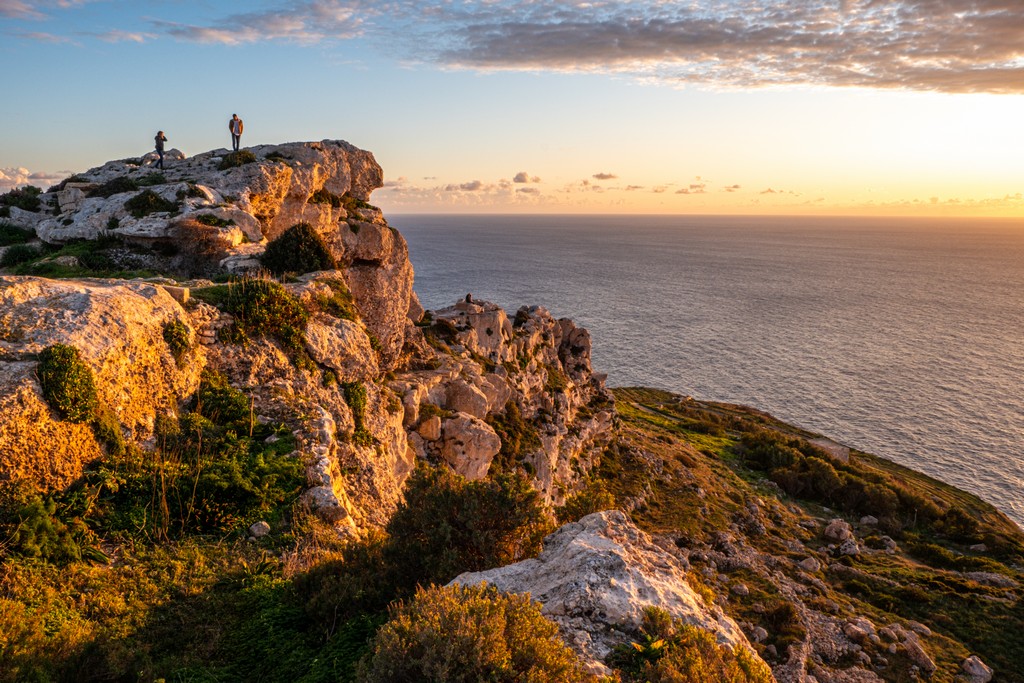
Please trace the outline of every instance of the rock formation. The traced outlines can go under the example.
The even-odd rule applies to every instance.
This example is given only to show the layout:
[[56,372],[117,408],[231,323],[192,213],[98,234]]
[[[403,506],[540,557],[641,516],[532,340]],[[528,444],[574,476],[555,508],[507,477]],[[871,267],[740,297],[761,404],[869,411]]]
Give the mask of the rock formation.
[[459,575],[453,582],[464,585],[488,583],[505,592],[528,594],[542,605],[542,613],[558,623],[566,640],[597,675],[610,673],[602,662],[616,645],[627,644],[641,626],[644,608],[651,606],[663,609],[686,623],[713,632],[721,645],[751,647],[737,624],[714,605],[708,605],[686,582],[687,566],[672,554],[654,544],[649,536],[634,525],[623,512],[607,511],[586,516],[578,522],[565,525],[544,540],[544,549],[538,557],[496,569]]

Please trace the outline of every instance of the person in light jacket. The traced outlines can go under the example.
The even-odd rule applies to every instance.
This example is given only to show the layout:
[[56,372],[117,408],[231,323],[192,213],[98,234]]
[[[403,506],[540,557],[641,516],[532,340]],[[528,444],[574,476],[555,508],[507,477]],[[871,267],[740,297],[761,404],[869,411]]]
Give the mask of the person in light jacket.
[[229,121],[228,126],[232,136],[233,151],[238,151],[240,144],[240,138],[242,134],[244,126],[242,119],[239,118],[237,114],[233,114],[231,119]]

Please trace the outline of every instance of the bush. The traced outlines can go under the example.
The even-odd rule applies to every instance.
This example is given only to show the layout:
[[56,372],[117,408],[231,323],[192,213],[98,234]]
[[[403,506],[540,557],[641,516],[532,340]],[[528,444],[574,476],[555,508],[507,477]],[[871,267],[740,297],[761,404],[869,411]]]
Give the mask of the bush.
[[35,235],[34,231],[30,229],[23,229],[9,223],[4,222],[0,222],[0,246],[8,246],[18,244],[22,244],[32,239]]
[[14,244],[6,249],[0,257],[0,267],[11,267],[26,263],[41,256],[42,253],[40,249],[26,244]]
[[173,229],[174,239],[173,244],[182,250],[178,259],[180,268],[187,276],[191,277],[213,273],[218,269],[220,261],[231,246],[229,240],[215,227],[207,225],[190,218],[183,218],[176,222]]
[[28,185],[21,188],[14,189],[0,196],[0,205],[11,207],[15,207],[26,211],[35,212],[39,211],[41,204],[40,196],[43,190],[34,186]]
[[353,442],[357,445],[366,446],[372,444],[373,438],[365,426],[365,414],[368,396],[365,386],[357,381],[342,384],[345,400],[352,412],[354,425]]
[[325,188],[321,188],[313,193],[308,200],[311,203],[327,204],[335,208],[339,208],[343,206],[344,202],[343,198],[330,192],[330,191]]
[[411,601],[395,606],[390,613],[390,619],[376,634],[372,653],[362,663],[356,680],[366,683],[395,683],[407,681],[423,681],[517,683],[521,681],[571,683],[593,680],[583,669],[578,659],[559,638],[557,626],[543,617],[538,607],[525,596],[502,594],[492,587],[466,587],[456,586],[419,589]]
[[246,150],[240,150],[226,154],[218,166],[218,170],[222,171],[256,162],[257,160],[253,152]]
[[162,212],[171,213],[177,211],[178,205],[175,203],[165,199],[151,190],[147,189],[126,201],[123,207],[127,210],[136,218],[141,218],[149,214]]
[[96,390],[91,369],[82,361],[76,348],[62,344],[55,344],[43,350],[39,355],[38,376],[44,398],[47,402],[62,418],[72,422],[87,422],[93,419],[98,402]]
[[645,610],[643,626],[637,642],[618,648],[609,658],[609,662],[620,669],[623,683],[674,683],[686,681],[711,681],[726,683],[767,683],[774,680],[770,668],[751,652],[742,646],[730,647],[718,644],[713,634],[673,618],[666,612],[652,606]]
[[503,413],[494,413],[487,418],[487,422],[495,431],[501,442],[500,450],[492,465],[501,470],[506,471],[515,469],[517,464],[522,462],[525,457],[541,448],[540,436],[535,425],[523,417],[518,405],[515,400],[510,400],[506,403]]
[[501,474],[492,479],[469,481],[445,467],[422,466],[415,471],[408,482],[404,501],[398,508],[387,527],[391,540],[384,555],[396,574],[396,585],[407,588],[424,583],[446,583],[462,572],[483,570],[512,563],[535,555],[540,551],[542,539],[553,527],[539,494],[521,474]]
[[323,270],[332,270],[336,268],[336,262],[322,237],[309,224],[300,223],[293,226],[269,243],[261,259],[261,263],[271,272],[277,275],[288,273],[304,273]]
[[250,430],[252,413],[250,400],[244,393],[230,385],[225,376],[215,371],[206,369],[203,373],[193,406],[195,412],[216,424],[242,430],[247,434]]
[[88,194],[89,197],[95,197],[108,198],[116,194],[133,192],[139,189],[139,185],[133,180],[125,176],[117,177],[91,190]]
[[150,172],[145,175],[136,182],[139,187],[147,187],[166,184],[168,181],[162,172]]
[[556,509],[555,513],[559,524],[574,522],[590,514],[615,508],[615,499],[603,482],[597,480],[578,493],[571,496],[567,499],[564,505]]
[[334,278],[327,278],[320,281],[331,290],[330,295],[318,295],[314,300],[317,306],[324,312],[338,318],[353,321],[358,320],[358,313],[353,296],[343,280]]
[[36,558],[57,564],[64,564],[85,558],[101,560],[102,554],[94,548],[95,536],[80,519],[64,520],[60,518],[56,499],[52,496],[44,498],[28,484],[14,483],[0,488],[0,536],[5,540],[0,545],[0,557],[7,553],[24,557]]
[[195,215],[195,221],[203,225],[220,228],[235,225],[235,221],[232,219],[224,219],[212,214],[204,213]]

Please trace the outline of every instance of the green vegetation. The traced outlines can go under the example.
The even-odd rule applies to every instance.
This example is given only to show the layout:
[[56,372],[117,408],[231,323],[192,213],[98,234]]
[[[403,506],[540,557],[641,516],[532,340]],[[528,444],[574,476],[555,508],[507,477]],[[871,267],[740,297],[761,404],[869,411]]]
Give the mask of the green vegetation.
[[501,449],[491,465],[500,471],[509,471],[525,465],[524,461],[527,456],[532,454],[541,448],[540,436],[536,426],[531,421],[524,418],[521,413],[518,405],[514,399],[508,401],[503,412],[490,414],[486,420],[501,439]]
[[[4,194],[0,195],[0,206],[9,207],[14,207],[31,212],[39,212],[41,205],[40,195],[42,194],[42,190],[34,186],[29,185],[14,189]],[[7,217],[11,213],[8,210]]]
[[188,326],[180,320],[176,319],[165,323],[163,330],[163,338],[168,345],[177,365],[180,367],[184,361],[186,353],[191,349],[191,335]]
[[37,259],[43,252],[37,247],[25,244],[16,244],[7,248],[0,257],[0,267],[5,268],[17,266]]
[[139,189],[139,183],[126,176],[121,176],[112,179],[93,189],[88,194],[89,197],[97,197],[108,198],[116,194],[133,192]]
[[63,344],[56,344],[45,349],[40,353],[37,373],[44,398],[47,402],[63,419],[73,422],[88,422],[93,418],[98,404],[97,394],[91,369],[82,361],[77,348]]
[[242,166],[251,163],[255,163],[257,160],[254,153],[249,150],[244,150],[234,151],[229,153],[224,156],[217,169],[223,171],[233,168]]
[[732,648],[717,644],[712,634],[672,618],[667,612],[654,608],[647,608],[638,641],[622,647],[613,653],[612,660],[621,671],[623,683],[667,683],[689,681],[712,681],[728,683],[767,683],[774,680],[770,669],[743,647]]
[[[95,240],[75,240],[60,246],[44,245],[39,249],[33,249],[31,245],[20,245],[14,274],[43,276],[52,278],[105,277],[115,278],[152,277],[153,271],[126,267],[136,255],[148,255],[152,253],[140,247],[126,246],[115,234]],[[73,257],[69,263],[62,257]]]
[[228,284],[193,290],[194,297],[220,307],[234,315],[234,325],[221,331],[223,341],[234,343],[243,343],[250,338],[269,337],[276,339],[298,364],[308,364],[304,343],[304,332],[310,315],[298,299],[277,282],[263,278],[244,277]]
[[368,395],[365,386],[360,382],[355,381],[342,384],[345,400],[352,412],[354,427],[352,438],[353,443],[360,446],[371,446],[374,441],[372,434],[367,429],[365,423],[365,416]]
[[344,203],[343,197],[334,194],[325,188],[321,188],[313,193],[308,200],[311,203],[327,204],[335,208],[340,208]]
[[162,172],[150,172],[138,179],[135,183],[140,187],[147,187],[166,184],[168,181]]
[[[837,461],[807,441],[816,436],[753,410],[736,406],[681,399],[666,392],[635,389],[615,389],[623,439],[606,450],[596,477],[616,499],[638,501],[632,517],[647,532],[672,536],[681,547],[717,548],[720,529],[742,529],[745,542],[765,554],[789,560],[779,566],[792,580],[801,581],[794,568],[805,554],[793,553],[789,544],[798,538],[809,553],[833,554],[824,582],[802,599],[803,606],[844,618],[865,614],[878,625],[917,620],[933,630],[925,646],[940,668],[935,680],[946,680],[970,652],[979,656],[1009,681],[1024,682],[1024,653],[1017,654],[1012,634],[1024,627],[1024,618],[1015,607],[1015,589],[977,581],[960,572],[981,571],[1024,584],[1022,535],[1012,522],[972,495],[885,460],[854,451],[848,464]],[[713,586],[724,594],[734,583],[745,583],[750,593],[717,601],[733,618],[763,627],[770,637],[754,646],[769,662],[784,662],[790,646],[808,637],[796,604],[780,593],[770,575],[718,565],[713,575],[726,580]],[[849,509],[863,551],[857,556],[841,556],[830,550],[819,525],[812,533],[800,525],[811,518],[834,517],[837,509]],[[890,661],[886,669],[876,671],[884,680],[907,683],[910,660],[878,651]],[[895,552],[881,552],[880,534],[887,533],[900,543]],[[857,527],[862,513],[880,518],[879,527]],[[695,570],[687,576],[692,583],[704,568],[698,555],[690,555]],[[750,501],[758,501],[763,524],[759,529],[750,512]],[[988,546],[984,553],[970,549],[978,541]]]
[[370,204],[364,200],[357,198],[346,192],[341,198],[341,204],[349,214],[357,213],[357,209],[380,210],[375,206]]
[[592,513],[615,509],[615,499],[604,483],[598,479],[590,482],[582,490],[568,498],[563,506],[556,508],[555,512],[559,524],[574,522]]
[[289,228],[279,236],[270,242],[261,258],[261,263],[273,274],[293,273],[297,274],[325,270],[332,270],[336,268],[336,263],[322,236],[307,223],[299,223]]
[[377,633],[372,654],[361,666],[357,680],[364,683],[398,683],[404,681],[424,681],[516,683],[531,681],[539,683],[573,683],[596,680],[585,672],[577,658],[559,638],[557,626],[543,617],[538,606],[524,596],[502,594],[492,587],[466,587],[456,586],[421,588],[411,600],[392,607],[389,620]]
[[322,294],[314,297],[314,302],[321,311],[338,318],[353,321],[358,320],[359,316],[352,294],[342,279],[332,277],[318,280],[329,288],[331,294]]
[[19,244],[23,244],[29,241],[35,237],[34,231],[30,229],[23,229],[6,222],[0,222],[0,246],[7,246]]
[[161,196],[151,190],[147,189],[131,198],[125,202],[124,207],[127,210],[136,218],[142,218],[149,214],[162,212],[173,213],[177,211],[179,207],[176,203],[162,198]]
[[200,224],[213,227],[228,227],[235,224],[234,219],[223,219],[213,214],[205,213],[194,215],[195,220]]

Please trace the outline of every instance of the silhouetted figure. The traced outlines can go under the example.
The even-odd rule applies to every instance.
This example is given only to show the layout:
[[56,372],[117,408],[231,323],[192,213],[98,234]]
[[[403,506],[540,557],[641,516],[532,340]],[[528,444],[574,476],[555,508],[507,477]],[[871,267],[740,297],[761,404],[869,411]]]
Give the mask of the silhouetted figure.
[[158,131],[155,137],[155,149],[159,157],[156,165],[162,170],[164,167],[164,143],[168,140],[163,131]]
[[465,300],[466,303],[473,303],[472,293],[467,293]]
[[228,124],[232,137],[233,150],[238,152],[240,144],[240,140],[244,127],[243,121],[239,118],[237,114],[233,114]]

